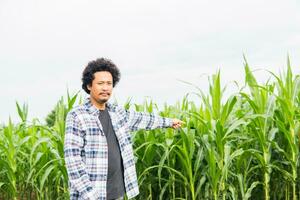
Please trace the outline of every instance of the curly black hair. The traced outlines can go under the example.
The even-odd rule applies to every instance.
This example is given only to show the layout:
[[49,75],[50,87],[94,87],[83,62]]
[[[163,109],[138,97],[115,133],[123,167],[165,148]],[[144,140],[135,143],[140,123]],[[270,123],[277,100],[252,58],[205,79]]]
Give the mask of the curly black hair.
[[120,78],[121,75],[119,70],[115,64],[110,60],[105,58],[98,58],[98,59],[91,61],[88,64],[84,70],[82,74],[82,89],[89,94],[90,94],[90,90],[88,90],[87,86],[92,84],[92,82],[94,79],[94,73],[101,71],[105,71],[110,72],[113,78],[113,88],[119,82]]

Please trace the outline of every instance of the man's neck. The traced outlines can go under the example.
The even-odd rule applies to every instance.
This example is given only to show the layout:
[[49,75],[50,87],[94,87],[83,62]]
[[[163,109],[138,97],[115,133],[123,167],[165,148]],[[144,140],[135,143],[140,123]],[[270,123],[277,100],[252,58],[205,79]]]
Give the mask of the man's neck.
[[101,110],[105,110],[106,106],[106,103],[100,103],[95,100],[92,98],[90,98],[92,105],[94,105],[97,109]]

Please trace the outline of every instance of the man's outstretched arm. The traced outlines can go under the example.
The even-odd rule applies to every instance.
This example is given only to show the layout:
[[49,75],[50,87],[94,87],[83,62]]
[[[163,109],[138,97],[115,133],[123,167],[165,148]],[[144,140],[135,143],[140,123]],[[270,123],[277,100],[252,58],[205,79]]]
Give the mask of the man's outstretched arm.
[[176,128],[180,128],[183,122],[181,120],[177,119],[167,118],[151,113],[139,112],[126,110],[126,117],[131,131],[135,131],[140,129],[151,130],[158,128],[169,128],[167,127]]

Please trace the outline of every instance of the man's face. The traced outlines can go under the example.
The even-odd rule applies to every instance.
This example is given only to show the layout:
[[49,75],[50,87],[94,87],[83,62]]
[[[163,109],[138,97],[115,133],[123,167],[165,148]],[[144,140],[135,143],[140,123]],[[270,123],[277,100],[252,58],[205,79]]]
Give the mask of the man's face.
[[108,101],[112,93],[113,85],[113,78],[110,72],[104,71],[100,71],[102,72],[98,72],[94,73],[94,79],[92,82],[92,84],[87,86],[90,91],[90,97],[94,100],[101,104],[102,104]]

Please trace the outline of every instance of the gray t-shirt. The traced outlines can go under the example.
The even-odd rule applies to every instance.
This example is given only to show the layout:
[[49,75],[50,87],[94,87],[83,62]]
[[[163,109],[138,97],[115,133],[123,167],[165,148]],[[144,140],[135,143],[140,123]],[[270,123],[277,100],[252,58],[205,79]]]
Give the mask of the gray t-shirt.
[[125,190],[123,174],[123,167],[121,155],[119,145],[112,125],[110,116],[107,110],[107,109],[103,110],[100,110],[100,112],[99,119],[102,125],[104,133],[105,133],[107,139],[108,149],[108,167],[107,188],[107,199],[115,199],[124,196]]

